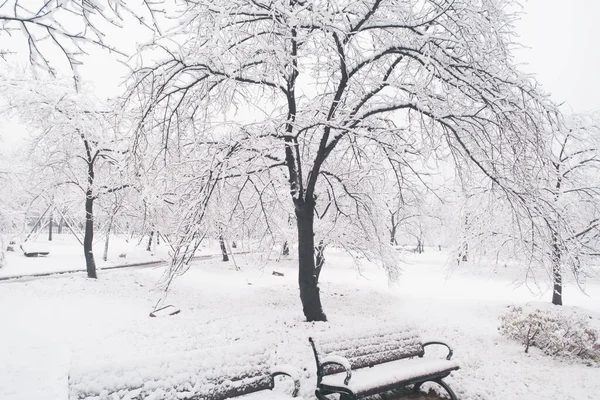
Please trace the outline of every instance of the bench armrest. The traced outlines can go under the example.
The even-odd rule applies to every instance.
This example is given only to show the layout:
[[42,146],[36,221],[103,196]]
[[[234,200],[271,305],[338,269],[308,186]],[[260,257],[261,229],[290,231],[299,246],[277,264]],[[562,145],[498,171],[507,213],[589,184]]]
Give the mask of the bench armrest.
[[290,365],[282,364],[280,365],[276,365],[271,368],[271,389],[273,389],[275,385],[275,380],[273,379],[277,376],[287,376],[291,378],[294,382],[294,389],[291,397],[296,397],[298,394],[300,388],[300,384],[299,373],[296,368]]
[[450,360],[453,354],[453,351],[451,347],[447,344],[443,342],[435,341],[430,341],[422,344],[423,352],[425,351],[425,347],[429,345],[440,345],[445,346],[448,350],[448,354],[446,358],[448,360]]
[[347,385],[350,380],[352,376],[351,364],[347,359],[341,356],[335,355],[329,355],[321,360],[321,367],[325,367],[327,365],[338,365],[344,368],[346,373],[346,377],[344,380],[344,384]]

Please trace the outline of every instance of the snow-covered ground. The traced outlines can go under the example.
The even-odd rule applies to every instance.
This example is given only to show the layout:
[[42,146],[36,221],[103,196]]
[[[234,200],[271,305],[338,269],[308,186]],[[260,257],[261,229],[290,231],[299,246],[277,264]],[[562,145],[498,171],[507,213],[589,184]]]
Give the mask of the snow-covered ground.
[[[172,317],[150,318],[148,314],[163,294],[155,285],[164,272],[164,267],[100,271],[98,280],[87,280],[83,273],[0,282],[0,399],[67,399],[67,374],[92,366],[120,364],[120,360],[169,357],[178,352],[262,341],[272,344],[286,363],[305,370],[301,394],[308,399],[314,390],[314,363],[307,339],[311,334],[401,324],[417,326],[425,338],[439,338],[453,345],[461,369],[446,379],[461,399],[596,399],[600,397],[600,369],[580,364],[552,359],[533,349],[526,355],[521,346],[502,337],[497,333],[498,317],[511,304],[548,301],[549,291],[541,299],[523,286],[515,287],[509,271],[491,273],[474,264],[449,273],[445,263],[447,253],[429,250],[423,255],[408,255],[400,284],[389,288],[383,272],[367,264],[358,273],[349,255],[330,249],[321,278],[322,301],[329,319],[327,323],[303,323],[294,260],[272,261],[265,265],[248,255],[238,255],[235,259],[242,271],[236,271],[232,263],[221,263],[218,257],[196,262],[186,275],[176,280],[165,302],[181,308],[181,313]],[[565,303],[589,313],[596,327],[600,328],[600,282],[589,282],[586,295],[571,287],[565,288]],[[77,263],[56,252],[47,258],[29,259],[13,254],[8,268],[32,271],[26,263],[39,262],[38,268],[56,269]],[[272,270],[284,273],[285,277],[273,276]]]
[[[14,251],[6,252],[7,266],[0,269],[0,278],[12,277],[24,275],[43,274],[53,272],[61,272],[81,270],[85,270],[85,264],[83,256],[83,249],[72,234],[55,234],[52,242],[40,239],[14,245]],[[109,246],[109,256],[106,262],[102,260],[104,249],[104,241],[101,237],[94,242],[94,249],[95,259],[98,268],[109,268],[117,265],[138,263],[143,262],[158,261],[165,258],[167,250],[166,246],[155,247],[152,252],[147,252],[145,248],[146,242],[138,246],[138,239],[126,240],[123,236],[112,237]],[[25,257],[19,246],[22,244],[27,251],[49,251],[50,255],[43,257]]]

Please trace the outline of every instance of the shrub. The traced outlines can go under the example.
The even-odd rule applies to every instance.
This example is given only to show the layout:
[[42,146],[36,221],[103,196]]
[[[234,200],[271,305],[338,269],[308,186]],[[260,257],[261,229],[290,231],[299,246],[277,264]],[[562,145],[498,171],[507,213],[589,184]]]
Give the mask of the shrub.
[[569,313],[561,309],[536,310],[529,312],[525,312],[522,307],[511,306],[508,312],[500,316],[501,324],[499,328],[500,333],[509,338],[517,340],[523,344],[527,353],[530,346],[538,347],[544,354],[557,357],[576,358],[591,361],[600,361],[600,354],[599,333],[590,326],[589,317],[573,313]]

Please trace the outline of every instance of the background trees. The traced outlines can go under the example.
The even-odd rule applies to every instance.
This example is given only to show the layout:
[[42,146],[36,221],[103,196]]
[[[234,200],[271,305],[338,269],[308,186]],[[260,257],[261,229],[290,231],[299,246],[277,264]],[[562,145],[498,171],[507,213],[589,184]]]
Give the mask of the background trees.
[[88,277],[97,278],[95,262],[92,246],[94,233],[94,203],[98,198],[129,187],[123,162],[129,144],[124,134],[118,131],[115,114],[108,104],[103,104],[88,93],[77,92],[69,82],[57,80],[53,81],[42,81],[6,80],[2,85],[9,98],[9,106],[31,130],[30,157],[32,161],[33,169],[29,182],[30,190],[39,194],[58,194],[73,189],[84,199],[85,223],[83,246],[87,269]]
[[[360,222],[347,225],[361,228],[350,232],[376,238],[375,252],[384,260],[390,246],[382,243],[387,218],[385,206],[370,192],[380,175],[378,160],[394,159],[389,168],[396,171],[413,143],[445,147],[461,169],[467,161],[501,188],[506,197],[522,203],[516,175],[524,174],[542,155],[544,118],[553,113],[552,107],[510,63],[511,17],[503,2],[429,1],[416,3],[398,0],[346,1],[252,1],[201,1],[190,3],[180,15],[180,27],[168,37],[161,38],[140,54],[141,67],[135,72],[130,99],[140,100],[138,140],[155,132],[161,143],[159,154],[171,151],[170,142],[184,130],[193,130],[197,147],[210,145],[213,156],[219,151],[218,168],[204,175],[195,196],[195,218],[202,218],[216,181],[239,175],[252,176],[283,168],[296,218],[298,241],[300,295],[307,320],[325,320],[315,273],[315,215],[335,198],[334,206],[347,202]],[[359,196],[350,184],[358,172],[362,191]],[[197,225],[188,227],[199,237],[203,236]],[[344,216],[343,207],[337,207],[337,216]]]
[[[132,163],[144,188],[140,195],[147,212],[146,227],[153,232],[158,226],[174,245],[174,260],[167,280],[183,272],[206,234],[227,239],[247,237],[269,252],[277,244],[291,245],[288,223],[294,215],[298,250],[300,295],[307,320],[325,320],[317,284],[324,247],[333,244],[382,263],[391,279],[398,277],[398,260],[390,245],[399,229],[413,236],[421,249],[432,205],[422,202],[435,188],[423,180],[434,160],[451,160],[468,199],[458,218],[463,231],[461,260],[478,247],[474,243],[494,243],[497,250],[529,255],[528,263],[553,266],[552,279],[559,283],[566,259],[582,260],[574,248],[594,246],[596,223],[594,203],[595,183],[558,190],[577,171],[589,171],[574,180],[589,180],[594,159],[583,158],[586,169],[569,164],[590,153],[566,138],[557,111],[530,79],[521,75],[511,64],[512,13],[508,0],[473,4],[467,0],[414,2],[403,0],[325,1],[199,1],[172,10],[178,26],[139,52],[128,95],[129,116],[137,125]],[[34,88],[29,94],[47,96],[43,101],[21,100],[26,107],[42,110],[28,121],[48,129],[36,138],[37,157],[41,165],[36,175],[58,174],[57,154],[64,154],[62,179],[85,194],[88,231],[85,241],[91,251],[94,200],[130,184],[118,175],[127,144],[110,119],[113,111],[77,92],[69,92],[61,82],[51,97]],[[64,62],[75,74],[89,43],[111,50],[112,29],[135,21],[159,33],[158,3],[140,2],[133,5],[117,0],[27,2],[11,0],[0,5],[1,35],[17,29],[28,44],[30,63],[56,74]],[[564,203],[590,207],[587,225],[568,211]],[[575,154],[562,160],[556,148]],[[13,79],[11,90],[27,90]],[[56,142],[52,138],[59,127],[65,131]],[[90,272],[94,254],[86,250]],[[101,182],[105,177],[113,174],[114,182]],[[502,215],[511,215],[510,223],[502,222]],[[84,177],[72,173],[84,169]]]
[[590,267],[598,263],[600,252],[600,153],[597,145],[600,141],[600,120],[597,115],[573,115],[568,117],[564,128],[553,132],[552,141],[552,151],[550,161],[550,174],[545,188],[553,211],[545,217],[547,232],[544,240],[547,244],[553,284],[552,304],[562,305],[563,274],[569,271],[580,285],[583,278],[592,271]]
[[504,189],[482,175],[471,174],[465,183],[456,230],[462,232],[458,246],[457,257],[458,262],[470,260],[472,255],[495,261],[491,264],[515,262],[522,266],[524,281],[537,284],[551,282],[553,304],[562,305],[563,279],[566,273],[574,283],[582,287],[586,277],[596,272],[598,260],[598,212],[599,198],[598,165],[599,155],[597,151],[598,119],[597,115],[567,115],[549,128],[543,138],[548,144],[539,163],[532,164],[519,179],[523,182],[518,196],[519,202],[505,195]]

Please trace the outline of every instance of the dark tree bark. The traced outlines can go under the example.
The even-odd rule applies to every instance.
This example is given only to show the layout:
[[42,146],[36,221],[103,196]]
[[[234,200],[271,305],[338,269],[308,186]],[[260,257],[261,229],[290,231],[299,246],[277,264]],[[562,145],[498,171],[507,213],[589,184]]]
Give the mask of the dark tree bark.
[[225,244],[225,242],[222,235],[220,235],[219,238],[220,247],[222,254],[222,261],[224,262],[228,262],[229,260]]
[[562,272],[561,267],[562,253],[558,241],[558,235],[556,232],[552,232],[552,265],[553,285],[553,289],[552,304],[557,305],[563,305],[562,296]]
[[53,237],[53,216],[54,215],[50,214],[49,221],[48,237],[48,241],[52,241]]
[[391,216],[391,220],[390,239],[390,243],[393,247],[393,245],[397,245],[396,235],[397,229],[398,224],[395,219],[395,216],[392,212]]
[[[562,272],[561,268],[562,260],[562,250],[559,241],[559,234],[558,227],[559,215],[556,215],[555,219],[550,222],[552,228],[551,233],[551,255],[553,284],[553,289],[552,304],[557,305],[562,305]],[[554,198],[555,204],[558,210],[559,196],[561,191],[563,174],[561,172],[560,163],[555,163],[556,175],[557,177],[555,187],[556,188]],[[564,143],[563,145],[563,151],[564,149]]]
[[85,230],[83,248],[84,246],[84,254],[86,262],[87,277],[96,279],[97,277],[96,266],[93,251],[94,220],[93,211],[94,198],[91,188],[86,193],[85,209],[86,213]]
[[314,229],[314,201],[305,201],[300,199],[295,201],[295,209],[298,232],[299,279],[300,297],[302,302],[304,314],[308,321],[326,321],[327,319],[322,307],[320,297],[320,291],[317,282],[315,262]]
[[468,243],[463,244],[463,248],[459,254],[458,259],[459,264],[461,261],[466,262],[468,261]]
[[[98,158],[101,154],[102,150],[99,149],[94,151],[91,146],[93,142],[88,141],[84,133],[77,129],[82,140],[86,155],[85,160],[87,164],[87,184],[85,206],[86,219],[85,220],[85,230],[83,244],[87,273],[88,277],[96,279],[97,275],[96,266],[93,251],[94,219],[94,215],[93,210],[94,202],[98,196],[98,193],[94,193],[95,163]],[[120,185],[122,186],[112,188],[105,191],[105,194],[112,193],[125,188],[130,185]]]
[[417,247],[416,249],[417,253],[422,254],[424,251],[423,240],[421,238],[417,237]]
[[396,228],[394,225],[391,230],[390,228],[390,243],[392,246],[397,245],[396,234]]
[[282,255],[287,256],[289,256],[290,252],[289,250],[289,246],[287,241],[285,241],[283,245]]
[[[463,238],[464,241],[463,248],[459,254],[458,264],[462,261],[467,263],[468,259],[468,242],[466,241],[467,233],[465,233],[465,235]],[[470,216],[466,215],[464,221],[464,228],[465,232],[470,232],[469,231],[470,227],[469,221],[469,217]]]
[[154,238],[154,231],[151,231],[150,233],[149,240],[147,246],[146,251],[151,251],[153,236]]
[[[299,280],[300,297],[303,307],[303,312],[308,322],[327,320],[321,304],[319,289],[315,272],[314,225],[315,203],[315,187],[320,171],[321,166],[337,142],[335,141],[328,146],[327,142],[332,128],[326,125],[318,151],[305,188],[303,182],[302,164],[297,136],[293,134],[297,108],[295,93],[296,80],[298,76],[298,51],[297,32],[295,27],[290,28],[289,52],[292,62],[291,74],[287,77],[286,92],[288,107],[287,121],[285,127],[285,159],[287,168],[291,194],[294,205],[298,232]],[[341,83],[332,106],[329,117],[333,117],[335,110],[335,105],[340,101],[345,83]]]
[[90,278],[97,279],[97,274],[95,261],[93,251],[94,219],[93,208],[95,197],[93,191],[93,186],[95,177],[94,164],[96,157],[92,155],[92,151],[88,142],[83,133],[80,133],[86,152],[87,157],[88,179],[88,186],[86,192],[85,211],[86,215],[84,239],[83,243],[84,255],[86,262],[87,277]]
[[318,283],[321,271],[323,266],[325,262],[325,258],[324,254],[325,246],[322,240],[320,240],[319,245],[315,248],[316,254],[316,259],[315,261],[316,265],[316,269],[315,273],[317,282]]
[[57,228],[57,232],[59,235],[63,233],[62,232],[64,221],[63,217],[61,215],[61,217],[58,224]]

